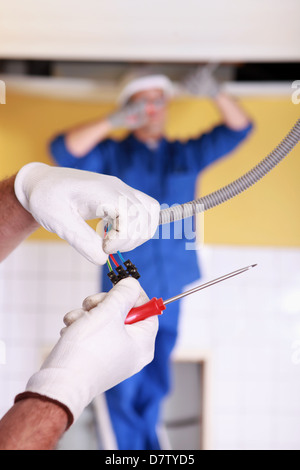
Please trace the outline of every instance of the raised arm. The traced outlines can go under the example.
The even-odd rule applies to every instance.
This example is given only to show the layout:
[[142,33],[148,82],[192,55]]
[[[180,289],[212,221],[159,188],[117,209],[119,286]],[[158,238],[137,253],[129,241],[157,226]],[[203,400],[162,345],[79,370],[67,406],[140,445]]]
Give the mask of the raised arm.
[[78,158],[82,158],[92,150],[96,145],[105,140],[113,128],[109,119],[103,119],[87,123],[85,123],[67,131],[65,135],[65,142],[67,149],[74,157]]
[[65,144],[69,152],[76,158],[81,158],[85,156],[101,142],[106,139],[110,132],[118,128],[122,128],[132,130],[142,125],[147,120],[146,116],[145,107],[140,105],[129,104],[106,118],[83,124],[76,127],[68,131],[65,135]]
[[243,130],[252,123],[247,115],[247,114],[238,103],[236,99],[224,92],[222,90],[219,84],[213,74],[217,66],[216,64],[208,64],[208,65],[200,67],[186,78],[183,84],[185,89],[189,92],[194,95],[208,96],[213,100],[219,111],[222,117],[222,123],[230,129],[238,131]]
[[223,122],[230,129],[239,131],[244,129],[252,123],[246,113],[234,98],[223,92],[219,92],[214,98],[214,101],[217,107],[221,114]]

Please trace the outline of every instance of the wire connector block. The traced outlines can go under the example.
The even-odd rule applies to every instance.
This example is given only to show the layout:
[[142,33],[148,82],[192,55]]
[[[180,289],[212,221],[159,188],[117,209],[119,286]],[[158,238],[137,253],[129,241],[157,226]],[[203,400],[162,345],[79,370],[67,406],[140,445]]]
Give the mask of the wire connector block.
[[115,285],[122,279],[126,278],[130,276],[136,279],[140,279],[140,274],[139,274],[135,265],[129,260],[123,262],[126,268],[126,271],[123,266],[119,265],[115,267],[116,273],[115,273],[110,264],[110,268],[111,270],[107,274],[113,285]]
[[119,282],[118,275],[113,271],[109,271],[107,274],[113,285],[115,285]]
[[126,266],[128,274],[136,279],[139,279],[140,277],[140,275],[138,271],[137,270],[136,266],[129,260],[128,260],[124,262],[125,267]]

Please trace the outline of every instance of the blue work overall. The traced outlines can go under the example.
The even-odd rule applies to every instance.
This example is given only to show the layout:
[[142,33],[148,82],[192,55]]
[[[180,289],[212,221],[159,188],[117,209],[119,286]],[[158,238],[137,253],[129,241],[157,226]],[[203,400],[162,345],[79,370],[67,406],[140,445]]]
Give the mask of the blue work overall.
[[[100,143],[83,158],[75,158],[66,148],[64,135],[59,135],[51,144],[51,152],[56,162],[61,166],[96,172],[116,176],[130,186],[151,196],[163,204],[180,204],[194,199],[196,183],[199,172],[215,161],[232,151],[245,139],[251,129],[251,125],[241,131],[234,131],[221,124],[209,132],[186,142],[175,141],[171,142],[163,137],[156,149],[151,149],[132,135],[121,141],[108,139]],[[156,431],[159,420],[161,403],[170,390],[170,375],[169,358],[176,341],[180,303],[174,302],[168,306],[167,312],[159,317],[160,326],[156,341],[154,360],[139,373],[106,392],[106,398],[119,449],[126,450],[156,450],[160,448]],[[193,227],[190,220],[184,226],[181,220],[170,227],[171,238],[156,236],[132,252],[124,254],[125,259],[130,259],[136,266],[141,275],[140,283],[150,298],[154,297],[166,299],[181,292],[185,286],[200,277],[196,253],[192,248]],[[108,291],[112,286],[107,276],[105,266],[101,290]]]

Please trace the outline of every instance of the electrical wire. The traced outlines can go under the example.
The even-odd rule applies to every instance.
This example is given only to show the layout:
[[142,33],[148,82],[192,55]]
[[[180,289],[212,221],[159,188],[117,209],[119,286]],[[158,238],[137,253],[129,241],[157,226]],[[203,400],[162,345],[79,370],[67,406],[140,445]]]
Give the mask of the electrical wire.
[[[126,261],[120,251],[116,251],[121,262],[120,264],[116,261],[115,257],[111,254],[109,256],[107,260],[107,264],[109,271],[108,276],[111,281],[114,285],[122,279],[130,276],[136,279],[139,279],[140,275],[137,270],[136,266],[129,260]],[[107,224],[104,229],[104,238],[106,237],[107,233],[111,228],[111,224],[110,226]],[[116,267],[116,274],[112,266],[111,261],[113,262]],[[125,268],[121,265],[124,264]]]
[[117,268],[119,265],[112,254],[109,255],[111,259]]
[[[111,229],[111,225],[107,224],[104,229],[104,238],[105,238],[109,230]],[[119,265],[112,254],[110,254],[109,257],[112,260],[116,267],[120,266]],[[111,271],[113,271],[112,267],[109,260],[108,258],[107,263],[110,270]],[[119,251],[118,250],[118,255],[120,258],[123,263],[122,258],[124,261],[124,259]]]
[[117,251],[117,253],[122,263],[125,263],[125,259],[124,258],[120,252],[121,251]]
[[298,143],[300,139],[300,118],[295,125],[275,149],[257,165],[241,177],[224,187],[208,195],[192,201],[179,205],[174,206],[160,211],[159,225],[166,224],[192,216],[205,211],[225,202],[236,196],[249,188],[260,180],[265,176],[279,163],[287,156]]
[[[117,268],[119,266],[114,257],[112,256],[114,255],[109,255],[109,258],[107,260],[107,264],[110,272],[113,271],[112,265],[111,264],[109,259],[110,257],[112,261],[113,261]],[[111,226],[108,225],[110,224],[107,224],[104,229],[104,239],[106,236],[108,231],[110,230]]]
[[109,259],[107,259],[107,263],[109,270],[109,271],[113,271],[112,267],[110,263]]

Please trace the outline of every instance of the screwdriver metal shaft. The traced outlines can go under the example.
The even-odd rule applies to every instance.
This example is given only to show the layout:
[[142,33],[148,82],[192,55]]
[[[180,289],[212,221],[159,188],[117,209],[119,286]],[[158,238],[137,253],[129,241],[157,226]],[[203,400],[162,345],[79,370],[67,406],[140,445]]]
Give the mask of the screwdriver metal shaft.
[[146,303],[138,307],[132,308],[128,314],[125,320],[125,324],[131,324],[143,320],[152,316],[159,315],[166,309],[166,305],[177,300],[218,283],[247,271],[252,268],[256,266],[256,264],[237,270],[201,285],[191,289],[190,290],[175,296],[165,301],[161,298],[158,299],[154,297]]
[[196,292],[204,289],[213,285],[221,282],[230,278],[238,275],[245,272],[254,267],[258,264],[254,264],[237,270],[210,281],[189,290],[166,300],[164,300],[164,304],[166,305]]

